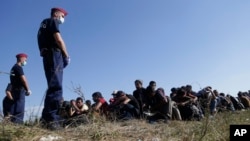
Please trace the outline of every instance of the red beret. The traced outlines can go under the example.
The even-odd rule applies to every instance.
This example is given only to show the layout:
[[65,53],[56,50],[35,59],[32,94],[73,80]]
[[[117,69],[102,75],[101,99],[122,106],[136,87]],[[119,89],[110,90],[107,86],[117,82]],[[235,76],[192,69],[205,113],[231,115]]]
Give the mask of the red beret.
[[59,11],[63,13],[65,17],[66,15],[67,17],[68,12],[67,14],[67,11],[62,8],[55,7],[51,9],[51,12]]
[[16,55],[16,58],[20,58],[23,57],[27,58],[28,56],[28,55],[24,53],[20,53]]

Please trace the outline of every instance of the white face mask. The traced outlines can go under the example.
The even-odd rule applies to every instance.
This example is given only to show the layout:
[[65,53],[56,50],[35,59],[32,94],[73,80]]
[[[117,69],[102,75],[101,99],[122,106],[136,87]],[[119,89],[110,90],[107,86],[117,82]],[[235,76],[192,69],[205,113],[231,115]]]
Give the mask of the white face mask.
[[64,22],[64,17],[60,17],[58,20],[59,25],[60,24],[63,24]]
[[27,65],[27,62],[25,61],[21,63],[21,66],[23,66]]

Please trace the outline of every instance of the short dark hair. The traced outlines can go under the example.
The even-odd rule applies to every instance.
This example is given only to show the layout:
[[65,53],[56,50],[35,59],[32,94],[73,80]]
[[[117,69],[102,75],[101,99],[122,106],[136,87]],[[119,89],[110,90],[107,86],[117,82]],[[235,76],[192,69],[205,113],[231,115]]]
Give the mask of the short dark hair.
[[90,100],[86,100],[86,104],[90,104],[91,106],[91,101]]
[[104,98],[103,97],[102,95],[101,92],[95,92],[92,94],[92,97]]
[[76,101],[80,101],[79,100],[83,102],[83,99],[81,97],[77,97]]
[[218,95],[222,96],[225,96],[225,93],[221,93]]
[[177,92],[177,88],[173,87],[171,88],[171,92]]
[[149,83],[150,87],[152,85],[156,85],[156,82],[154,81],[150,81]]
[[143,84],[142,80],[136,79],[138,80],[135,80],[134,84],[135,82],[135,84],[138,83],[142,85]]

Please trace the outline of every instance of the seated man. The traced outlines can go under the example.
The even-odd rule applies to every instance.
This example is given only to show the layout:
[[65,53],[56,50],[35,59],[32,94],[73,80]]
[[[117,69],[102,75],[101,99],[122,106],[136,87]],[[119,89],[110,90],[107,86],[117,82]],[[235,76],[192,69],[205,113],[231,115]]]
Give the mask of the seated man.
[[250,107],[250,98],[249,100],[248,95],[247,97],[244,93],[240,92],[238,93],[238,97],[241,103],[244,105],[245,109],[249,109]]
[[150,123],[155,121],[162,120],[167,123],[169,118],[169,107],[167,98],[162,94],[162,92],[163,89],[161,88],[162,90],[155,90],[156,89],[149,86],[146,89],[146,93],[149,98],[149,101],[145,104],[151,108],[149,109],[151,113],[154,113],[154,115],[148,117],[148,119]]
[[65,119],[69,119],[70,117],[70,111],[71,105],[70,101],[63,101],[60,106],[60,107],[57,112],[58,115],[64,120]]
[[230,98],[226,96],[225,95],[224,93],[220,93],[219,95],[220,99],[220,105],[217,106],[219,106],[219,110],[220,112],[225,111],[235,111],[234,105],[233,104]]
[[94,102],[92,109],[92,112],[97,116],[103,116],[107,117],[108,115],[108,109],[109,111],[108,107],[108,104],[102,95],[101,92],[95,92],[92,94],[92,98]]
[[139,108],[140,110],[139,104],[135,97],[132,95],[126,94],[125,92],[121,91],[116,91],[118,92],[112,95],[115,97],[115,100],[110,106],[111,109],[118,114],[117,117],[120,120],[126,120],[134,118],[138,118],[140,117],[140,113]]
[[88,107],[84,102],[83,104],[83,99],[80,97],[79,97],[75,100],[71,100],[71,106],[69,114],[70,114],[70,117],[74,117],[79,115],[88,113],[89,108]]
[[201,119],[201,115],[199,110],[195,104],[194,103],[194,99],[191,97],[187,96],[186,91],[184,88],[179,88],[181,89],[178,89],[176,96],[175,96],[171,99],[176,102],[176,106],[177,105],[181,115],[182,120],[192,120],[194,119],[199,120]]
[[133,96],[135,97],[139,104],[140,108],[140,118],[143,118],[144,117],[143,113],[143,109],[146,107],[144,107],[146,102],[146,90],[143,86],[143,84],[142,80],[135,80],[134,85],[135,83],[136,90],[133,91]]
[[86,123],[89,123],[89,121],[86,115],[87,114],[89,109],[87,105],[84,103],[82,98],[80,97],[79,97],[75,100],[71,100],[70,103],[70,107],[65,109],[69,110],[68,113],[69,117],[67,118],[66,119],[64,123],[65,127],[71,126],[72,127],[78,126],[78,125]]
[[209,106],[211,116],[214,116],[215,115],[217,111],[217,108],[220,104],[221,106],[221,100],[219,96],[219,92],[216,90],[212,90],[214,91],[210,90],[211,92],[211,96]]
[[210,86],[208,86],[204,88],[197,92],[195,96],[198,98],[199,104],[199,108],[201,109],[202,113],[202,115],[205,115],[206,108],[207,109],[209,108],[209,104],[211,97],[212,93],[211,95],[212,87]]
[[85,102],[89,109],[88,112],[89,114],[92,110],[92,104],[90,100],[86,100],[86,102]]
[[[240,101],[238,97],[233,96],[229,94],[227,94],[227,96],[230,100],[232,103],[235,110],[244,110],[245,108],[241,101]],[[242,93],[240,90],[239,93]]]

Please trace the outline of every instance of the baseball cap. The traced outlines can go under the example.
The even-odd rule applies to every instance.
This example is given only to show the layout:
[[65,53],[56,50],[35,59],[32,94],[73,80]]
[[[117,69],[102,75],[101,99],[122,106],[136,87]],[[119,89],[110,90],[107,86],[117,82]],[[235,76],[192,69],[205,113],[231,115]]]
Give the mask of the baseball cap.
[[116,95],[118,91],[119,90],[114,90],[111,95]]

